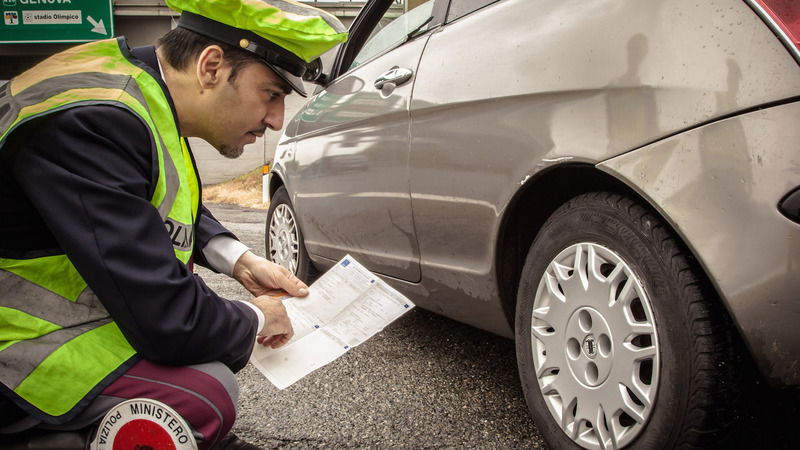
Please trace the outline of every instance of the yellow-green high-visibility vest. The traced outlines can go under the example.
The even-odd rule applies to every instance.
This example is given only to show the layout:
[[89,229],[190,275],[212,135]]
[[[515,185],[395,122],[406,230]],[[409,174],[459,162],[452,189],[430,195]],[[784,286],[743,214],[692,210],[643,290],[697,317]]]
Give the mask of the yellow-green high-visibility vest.
[[[72,417],[135,357],[135,351],[65,254],[25,259],[0,258],[0,384],[26,409],[48,422],[64,422]],[[157,155],[159,169],[151,204],[158,210],[173,243],[176,258],[185,263],[190,260],[194,243],[194,226],[199,206],[198,177],[185,140],[179,135],[175,117],[164,91],[152,75],[129,61],[129,50],[123,38],[92,42],[72,48],[51,57],[0,87],[0,153],[8,140],[9,136],[30,120],[70,108],[86,105],[111,105],[126,109],[141,119],[151,134],[152,151]]]

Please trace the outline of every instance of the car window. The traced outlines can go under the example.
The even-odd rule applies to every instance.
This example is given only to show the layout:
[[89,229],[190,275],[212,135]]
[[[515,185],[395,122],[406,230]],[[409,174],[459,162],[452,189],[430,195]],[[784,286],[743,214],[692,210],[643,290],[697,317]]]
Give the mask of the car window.
[[433,15],[434,0],[427,0],[423,1],[408,1],[406,5],[409,9],[398,17],[396,8],[389,8],[373,30],[369,38],[355,57],[349,69],[353,68],[378,55],[404,42],[410,33],[425,30]]
[[497,1],[499,0],[452,0],[448,12],[446,21],[450,22],[466,15]]

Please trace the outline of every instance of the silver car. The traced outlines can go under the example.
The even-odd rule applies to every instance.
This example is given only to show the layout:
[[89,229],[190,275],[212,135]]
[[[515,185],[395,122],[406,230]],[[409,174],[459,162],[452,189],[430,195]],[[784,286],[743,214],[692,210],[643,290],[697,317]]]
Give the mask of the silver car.
[[742,371],[750,364],[774,387],[800,387],[800,2],[791,0],[446,0],[413,1],[369,0],[314,96],[285,127],[270,179],[266,245],[270,257],[307,279],[348,253],[424,308],[515,340],[520,377],[529,409],[542,435],[553,448],[677,447],[713,445],[736,418]]

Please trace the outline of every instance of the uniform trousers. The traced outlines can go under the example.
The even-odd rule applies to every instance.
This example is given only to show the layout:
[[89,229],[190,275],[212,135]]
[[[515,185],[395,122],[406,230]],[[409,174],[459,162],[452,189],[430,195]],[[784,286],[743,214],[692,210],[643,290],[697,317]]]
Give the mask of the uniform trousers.
[[156,400],[169,406],[181,415],[190,426],[200,449],[210,449],[226,435],[235,421],[238,396],[238,385],[232,372],[224,364],[217,362],[188,366],[168,366],[156,364],[145,360],[140,360],[121,376],[103,390],[99,396],[80,414],[73,420],[57,426],[44,424],[33,418],[28,417],[2,429],[0,433],[19,432],[35,428],[55,430],[76,430],[97,424],[110,409],[125,400],[136,398],[146,398]]

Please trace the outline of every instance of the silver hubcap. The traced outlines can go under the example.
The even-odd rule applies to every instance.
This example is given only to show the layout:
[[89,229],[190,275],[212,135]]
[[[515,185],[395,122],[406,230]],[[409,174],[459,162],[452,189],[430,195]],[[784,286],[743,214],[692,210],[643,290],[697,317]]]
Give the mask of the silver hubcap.
[[534,365],[541,392],[551,414],[570,438],[584,448],[617,448],[628,444],[641,432],[649,417],[655,400],[659,374],[659,352],[656,328],[650,303],[642,284],[626,263],[613,251],[595,243],[579,243],[566,248],[550,262],[537,288],[532,317],[531,340]]
[[286,204],[281,204],[276,207],[273,213],[269,227],[270,255],[270,260],[288,269],[295,274],[297,273],[299,254],[299,242],[296,222],[291,210]]

